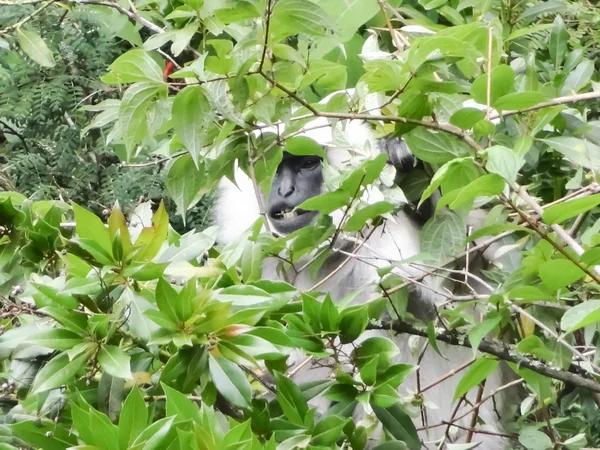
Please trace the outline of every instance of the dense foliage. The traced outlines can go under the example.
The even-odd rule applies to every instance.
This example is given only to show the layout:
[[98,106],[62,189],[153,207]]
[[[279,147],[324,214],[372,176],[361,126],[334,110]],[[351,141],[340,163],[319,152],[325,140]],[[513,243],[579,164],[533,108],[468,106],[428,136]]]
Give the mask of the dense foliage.
[[[340,343],[353,343],[370,327],[420,335],[435,348],[437,339],[480,349],[473,364],[454,376],[461,377],[457,397],[480,384],[501,359],[508,361],[526,392],[508,431],[512,448],[542,449],[600,447],[599,381],[600,265],[600,189],[595,176],[600,160],[597,59],[600,13],[590,2],[489,0],[345,1],[312,2],[307,0],[68,1],[60,4],[33,0],[33,7],[11,19],[0,40],[1,67],[19,67],[34,79],[56,69],[63,78],[78,60],[62,46],[72,42],[34,26],[39,8],[72,18],[93,8],[121,24],[133,47],[116,58],[99,81],[89,76],[90,87],[113,93],[94,105],[87,143],[129,164],[166,161],[165,186],[182,217],[232,172],[236,161],[265,193],[284,152],[313,151],[314,144],[296,136],[313,117],[368,119],[380,134],[400,134],[427,167],[397,187],[378,149],[352,148],[342,130],[334,135],[336,144],[354,153],[345,171],[327,173],[327,192],[303,206],[326,214],[342,208],[345,219],[337,230],[325,216],[317,223],[284,238],[262,231],[262,220],[228,246],[215,246],[215,227],[180,235],[172,228],[164,206],[142,204],[127,217],[115,206],[105,222],[76,203],[41,200],[55,190],[30,199],[16,192],[0,192],[0,295],[3,424],[0,435],[2,448],[207,449],[363,448],[380,421],[385,429],[379,449],[421,448],[417,434],[419,397],[401,398],[396,389],[415,368],[393,361],[399,350],[389,338],[372,338],[357,345],[351,355],[340,354]],[[288,283],[262,280],[262,258],[283,252],[282,266],[309,254],[327,255],[336,236],[379,224],[407,200],[426,198],[440,189],[439,211],[422,229],[422,255],[414,261],[446,275],[468,247],[463,221],[471,208],[488,208],[485,227],[468,238],[502,243],[497,264],[486,272],[489,293],[467,296],[447,292],[437,323],[419,324],[406,313],[405,287],[420,280],[401,279],[391,270],[381,270],[381,298],[361,307],[335,303],[319,292],[300,292]],[[13,136],[9,146],[32,146],[21,158],[40,151],[34,127],[56,127],[56,116],[33,97],[26,107],[40,109],[39,122],[26,112],[0,110]],[[319,361],[334,361],[335,376],[299,386],[285,376],[287,355],[296,348]],[[325,416],[318,416],[306,401],[319,395],[337,401]],[[261,124],[285,123],[283,134],[256,139],[251,132]],[[385,107],[376,115],[365,105],[371,92],[381,94]],[[355,88],[351,102],[337,94],[318,104],[325,95],[349,87]],[[370,412],[358,423],[352,422],[352,413],[360,402]],[[80,137],[65,125],[57,138],[72,133],[76,155],[81,149]],[[8,72],[10,87],[21,84],[19,72]],[[89,205],[98,193],[93,188],[80,194]],[[304,269],[314,273],[324,258],[316,257]],[[439,448],[472,449],[442,442]],[[75,230],[60,225],[74,217]]]
[[[0,91],[0,187],[5,191],[16,190],[35,200],[58,198],[83,204],[101,216],[118,200],[124,210],[130,210],[141,201],[168,199],[160,171],[160,165],[133,168],[123,167],[117,156],[120,144],[108,142],[101,130],[86,129],[94,110],[94,104],[105,99],[118,97],[118,87],[104,85],[99,79],[106,71],[111,62],[134,45],[142,42],[137,30],[125,17],[90,8],[68,11],[63,8],[45,8],[26,23],[30,29],[39,30],[47,43],[57,49],[52,67],[36,65],[17,45],[11,46],[0,36]],[[0,31],[37,10],[35,4],[0,8]],[[202,226],[205,222],[206,208],[200,207],[190,212],[190,225]],[[176,220],[175,225],[182,230],[182,224]],[[174,205],[169,201],[167,206],[174,211]]]

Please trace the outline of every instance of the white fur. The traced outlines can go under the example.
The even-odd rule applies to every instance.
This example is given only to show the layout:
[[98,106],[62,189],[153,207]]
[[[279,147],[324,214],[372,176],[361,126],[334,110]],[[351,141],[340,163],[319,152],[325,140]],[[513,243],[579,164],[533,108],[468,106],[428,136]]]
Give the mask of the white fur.
[[[319,287],[318,291],[330,293],[335,303],[357,290],[363,290],[354,302],[361,303],[369,300],[376,291],[378,277],[376,266],[387,266],[386,259],[396,261],[409,258],[419,253],[419,228],[401,211],[390,221],[375,231],[367,243],[359,250],[358,255],[365,259],[354,258]],[[226,179],[221,183],[216,208],[216,220],[220,229],[219,242],[228,243],[243,234],[258,218],[260,213],[252,182],[245,174],[238,170],[236,174],[237,187]],[[420,364],[420,385],[424,388],[474,356],[471,350],[459,347],[440,345],[443,353],[448,357],[448,362],[428,347]],[[432,425],[451,420],[452,413],[456,404],[452,402],[454,391],[464,372],[450,378],[424,393],[427,422]],[[339,122],[335,126],[345,127],[346,135],[353,138],[352,144],[363,148],[376,146],[375,137],[370,129],[362,123],[343,124]],[[408,335],[398,335],[393,338],[401,350],[397,362],[417,364],[418,354],[411,352]],[[325,378],[329,375],[329,368],[306,366],[295,375],[294,381],[303,382]],[[499,450],[505,448],[506,442],[499,437],[475,433],[472,442],[482,442],[478,448],[488,450]],[[475,427],[494,432],[501,431],[490,401],[480,409],[480,416],[487,424]],[[301,290],[308,290],[315,284],[306,271],[296,275],[291,269],[282,276]],[[263,277],[267,279],[282,279],[277,267],[282,265],[281,259],[267,258],[263,264]],[[333,142],[331,128],[322,128],[306,134],[325,146]],[[330,147],[328,151],[329,164],[339,165],[349,158],[350,153],[344,149],[338,149]],[[425,442],[442,438],[447,428],[443,426],[419,433]],[[502,384],[500,371],[487,378],[484,395]],[[407,395],[416,391],[416,379],[413,375],[401,385],[401,393]],[[326,261],[318,279],[326,277],[336,267]],[[464,442],[466,431],[458,430],[449,442]],[[416,275],[414,268],[403,267],[395,270],[400,275]],[[423,427],[418,409],[414,409],[416,427]],[[471,419],[471,415],[457,423],[469,428]],[[419,299],[423,302],[444,300],[430,296]],[[388,333],[370,331],[363,336],[384,335]],[[468,395],[474,405],[477,388]],[[302,359],[296,352],[291,359],[299,363]],[[502,411],[502,401],[496,401],[498,410]],[[340,214],[334,214],[334,220],[339,224]],[[434,280],[426,279],[425,283],[434,284]],[[437,448],[432,443],[424,448]],[[326,119],[320,118],[314,122],[321,122]]]

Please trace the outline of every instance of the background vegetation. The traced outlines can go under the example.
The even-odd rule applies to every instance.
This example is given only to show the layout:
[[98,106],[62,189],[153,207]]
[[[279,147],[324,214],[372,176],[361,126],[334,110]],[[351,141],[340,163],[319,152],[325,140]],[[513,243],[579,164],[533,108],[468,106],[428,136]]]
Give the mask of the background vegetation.
[[[592,2],[492,0],[346,1],[272,0],[102,1],[0,0],[0,272],[1,448],[155,448],[230,449],[363,448],[378,421],[386,433],[379,449],[418,448],[419,398],[400,398],[395,390],[412,368],[391,362],[398,350],[391,340],[380,338],[358,347],[347,366],[338,366],[335,378],[298,386],[284,376],[286,356],[295,348],[324,361],[330,355],[340,359],[339,342],[354,342],[369,327],[421,335],[432,346],[436,339],[479,348],[475,362],[462,372],[458,397],[479,385],[500,359],[508,361],[528,394],[516,409],[509,435],[518,449],[600,447],[598,324],[600,320],[599,188],[596,177],[600,155],[598,52],[600,12]],[[502,243],[498,264],[486,271],[490,293],[469,297],[446,293],[448,308],[440,308],[440,323],[420,324],[407,315],[404,288],[420,280],[400,279],[390,271],[381,271],[382,283],[388,287],[381,298],[364,307],[344,307],[284,283],[261,281],[261,259],[288,246],[286,260],[293,262],[312,251],[327,255],[334,237],[379,220],[406,200],[423,198],[439,187],[444,206],[423,229],[421,262],[444,274],[465,252],[464,216],[476,205],[490,209],[484,229],[475,237]],[[329,194],[315,198],[311,207],[325,213],[344,208],[348,218],[337,231],[326,219],[284,239],[260,232],[262,222],[226,248],[214,246],[215,228],[206,228],[208,198],[222,176],[231,176],[235,160],[266,192],[284,150],[313,117],[369,119],[381,134],[401,134],[428,168],[396,188],[375,149],[357,149],[346,170],[328,177]],[[259,123],[286,123],[284,135],[256,142],[247,136]],[[325,417],[316,417],[306,400],[321,395],[338,401]],[[366,93],[382,93],[387,101],[381,115],[373,116],[364,105]],[[351,104],[335,96],[325,105],[315,103],[328,94],[347,87],[357,88]],[[357,403],[369,404],[373,413],[357,425],[350,418]],[[261,376],[265,366],[274,376],[274,383]],[[369,204],[361,194],[368,188],[375,203]],[[315,272],[323,258],[316,258],[307,269]],[[335,143],[349,146],[342,132]],[[465,308],[474,305],[481,322]],[[471,449],[441,442],[442,448]]]

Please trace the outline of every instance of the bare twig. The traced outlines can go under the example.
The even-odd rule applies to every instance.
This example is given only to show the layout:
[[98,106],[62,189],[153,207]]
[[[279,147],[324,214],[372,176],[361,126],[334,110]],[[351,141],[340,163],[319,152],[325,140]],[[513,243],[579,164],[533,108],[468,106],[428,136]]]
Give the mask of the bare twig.
[[3,29],[0,29],[0,35],[5,34],[12,30],[17,29],[22,25],[32,19],[37,15],[48,7],[57,0],[49,0],[49,1],[32,12],[19,21],[11,25],[10,25]]
[[491,83],[492,61],[492,52],[493,44],[492,46],[493,36],[493,28],[490,26],[488,29],[488,43],[487,66],[487,75],[486,98],[486,120],[490,121],[491,101]]
[[[514,350],[509,346],[501,342],[493,340],[482,340],[476,348],[480,351],[495,356],[503,361],[511,362],[540,374],[593,392],[600,393],[600,383],[590,378],[587,372],[575,365],[571,365],[568,371],[556,368],[542,362],[533,358],[530,358]],[[406,322],[397,320],[384,322],[380,325],[370,324],[367,329],[392,330],[399,333],[405,333],[424,337],[428,337],[427,331]],[[472,348],[470,341],[463,335],[455,331],[436,331],[436,339],[449,344]]]
[[394,29],[386,12],[384,4],[382,0],[377,0],[378,5],[385,19],[388,30],[390,34],[395,47],[399,51],[403,51],[403,44],[399,42],[398,38],[397,33]]
[[265,17],[265,35],[263,47],[260,62],[258,67],[257,72],[262,72],[262,71],[266,57],[270,28],[270,19],[272,3],[272,0],[267,0],[267,5]]
[[600,99],[600,92],[588,92],[586,93],[576,94],[554,98],[548,101],[537,104],[530,107],[519,110],[509,110],[501,112],[496,112],[490,115],[490,120],[491,120],[507,116],[524,113],[537,110],[548,107],[571,103],[575,103],[583,101]]

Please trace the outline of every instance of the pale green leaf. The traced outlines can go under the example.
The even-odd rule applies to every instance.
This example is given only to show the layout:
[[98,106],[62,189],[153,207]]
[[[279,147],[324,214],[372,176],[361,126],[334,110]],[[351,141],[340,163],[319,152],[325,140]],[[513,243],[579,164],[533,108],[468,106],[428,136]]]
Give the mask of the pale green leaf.
[[36,32],[19,28],[17,30],[17,39],[21,48],[30,58],[41,66],[50,68],[55,66],[56,63],[52,53],[44,41]]
[[492,374],[499,364],[499,360],[482,357],[476,360],[469,368],[457,385],[453,399],[455,401],[467,393],[473,388],[478,385],[490,375]]
[[561,319],[561,329],[568,333],[590,324],[600,322],[600,300],[588,300],[568,309]]
[[104,371],[116,377],[126,379],[130,379],[132,378],[130,366],[130,357],[119,347],[111,345],[105,345],[100,350],[98,354],[98,360]]

